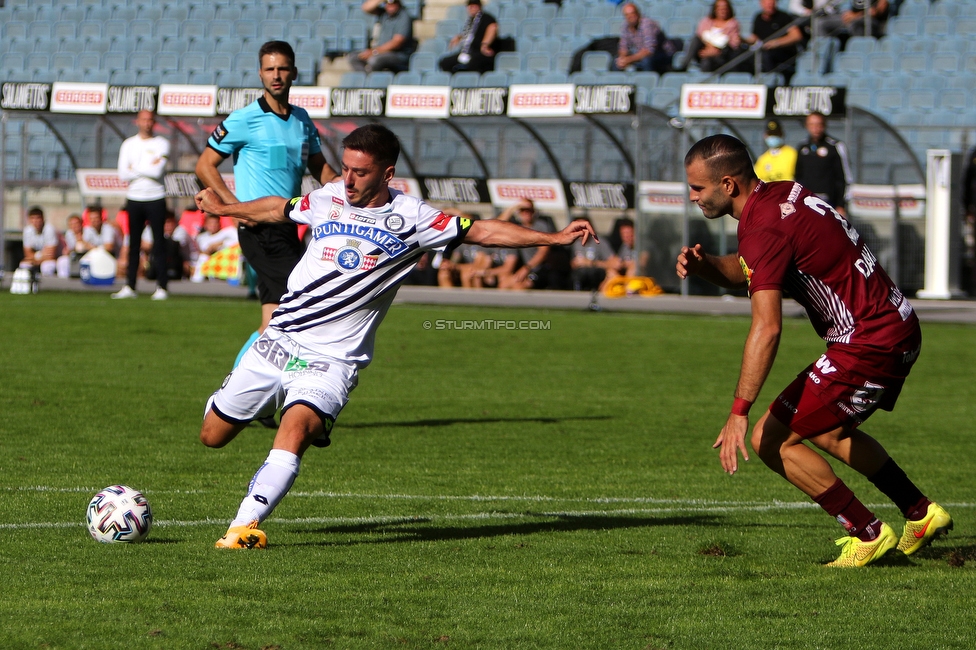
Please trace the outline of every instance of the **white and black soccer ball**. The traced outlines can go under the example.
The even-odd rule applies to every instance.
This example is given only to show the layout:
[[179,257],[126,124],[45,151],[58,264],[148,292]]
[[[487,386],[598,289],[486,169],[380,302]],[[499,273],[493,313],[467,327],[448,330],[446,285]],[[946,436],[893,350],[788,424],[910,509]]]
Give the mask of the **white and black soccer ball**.
[[123,485],[113,485],[105,488],[95,495],[88,505],[86,519],[88,530],[94,540],[104,543],[133,543],[142,541],[148,536],[152,523],[153,517],[149,502],[142,493]]

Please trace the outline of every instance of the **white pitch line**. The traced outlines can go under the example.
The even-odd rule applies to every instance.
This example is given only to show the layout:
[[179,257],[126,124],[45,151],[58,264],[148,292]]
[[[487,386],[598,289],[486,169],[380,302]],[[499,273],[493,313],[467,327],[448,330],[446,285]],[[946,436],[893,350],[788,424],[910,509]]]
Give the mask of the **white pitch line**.
[[[525,513],[485,512],[465,514],[394,515],[363,517],[335,517],[269,518],[266,522],[274,524],[317,524],[346,525],[431,523],[439,521],[494,520],[561,518],[609,518],[625,515],[661,515],[692,512],[708,514],[735,512],[765,512],[781,510],[816,509],[816,504],[804,502],[774,502],[765,504],[739,504],[731,503],[692,507],[677,505],[673,507],[634,509],[529,512]],[[0,530],[25,530],[70,528],[84,526],[83,522],[40,522],[17,524],[0,524]],[[153,525],[160,527],[192,527],[210,525],[226,525],[227,520],[209,518],[201,520],[156,520]],[[945,508],[975,508],[975,503],[947,503]],[[869,508],[894,508],[889,504],[873,505]]]

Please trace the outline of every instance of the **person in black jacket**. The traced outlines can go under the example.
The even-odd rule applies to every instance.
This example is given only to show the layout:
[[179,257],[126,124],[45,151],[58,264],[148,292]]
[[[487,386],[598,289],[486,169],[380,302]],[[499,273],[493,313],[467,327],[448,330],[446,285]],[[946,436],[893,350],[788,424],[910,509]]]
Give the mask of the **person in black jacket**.
[[798,152],[795,175],[795,180],[808,189],[817,194],[840,212],[846,216],[846,199],[847,187],[852,179],[846,145],[841,141],[831,137],[826,133],[827,121],[823,113],[813,112],[807,116],[805,125],[809,135],[808,139],[797,146]]

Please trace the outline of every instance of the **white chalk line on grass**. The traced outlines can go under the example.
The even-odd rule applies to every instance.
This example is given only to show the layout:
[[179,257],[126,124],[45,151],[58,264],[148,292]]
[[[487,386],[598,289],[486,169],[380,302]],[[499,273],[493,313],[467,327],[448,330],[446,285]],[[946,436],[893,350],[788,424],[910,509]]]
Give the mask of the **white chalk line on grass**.
[[[666,507],[650,508],[625,508],[605,510],[574,510],[513,513],[509,512],[483,512],[464,514],[389,515],[368,517],[302,517],[289,519],[272,517],[266,521],[276,524],[324,524],[341,525],[425,523],[441,521],[455,521],[521,519],[612,517],[642,515],[663,515],[681,513],[769,512],[779,510],[802,510],[819,508],[816,504],[806,501],[773,501],[768,503],[743,501],[716,501],[700,499],[657,499],[646,497],[621,497],[573,498],[538,496],[424,495],[392,494],[366,494],[323,492],[292,492],[291,496],[315,498],[391,500],[464,501],[484,502],[488,501],[590,503],[645,503]],[[84,525],[82,521],[72,522],[33,522],[17,524],[0,524],[0,530],[32,530],[50,528],[71,528]],[[187,521],[169,519],[155,520],[154,525],[162,527],[180,527],[226,525],[227,520],[207,518]],[[17,489],[43,491],[83,492],[88,488],[48,488],[37,486],[31,488],[2,488],[8,490]],[[946,508],[974,508],[976,503],[945,503]],[[867,504],[872,509],[894,509],[892,504]],[[177,493],[188,493],[180,490],[158,490],[146,494]]]

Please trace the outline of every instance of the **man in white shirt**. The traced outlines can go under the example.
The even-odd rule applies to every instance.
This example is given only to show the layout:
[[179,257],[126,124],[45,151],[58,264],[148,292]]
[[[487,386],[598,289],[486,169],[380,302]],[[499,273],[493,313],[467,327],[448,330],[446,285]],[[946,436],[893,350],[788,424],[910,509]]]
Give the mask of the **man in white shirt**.
[[570,244],[577,239],[595,235],[590,224],[577,220],[558,233],[543,233],[499,220],[471,220],[446,214],[389,186],[401,148],[395,135],[383,126],[370,124],[355,130],[343,139],[342,177],[307,195],[288,199],[270,196],[242,203],[226,204],[210,187],[197,194],[197,206],[206,213],[232,216],[246,223],[296,222],[308,225],[313,239],[288,279],[288,290],[264,332],[250,348],[208,403],[200,437],[206,447],[224,447],[254,419],[281,406],[282,418],[267,460],[256,473],[227,534],[216,543],[217,548],[266,548],[267,537],[258,527],[290,489],[299,472],[300,458],[310,446],[327,447],[334,422],[357,383],[358,370],[370,363],[376,331],[405,278],[429,250],[449,255],[461,243],[511,248]]
[[[117,293],[112,294],[112,298],[121,299],[136,298],[135,290],[139,264],[140,249],[139,244],[145,224],[149,223],[154,235],[153,257],[157,268],[165,268],[166,258],[163,229],[166,215],[165,190],[163,183],[164,170],[169,154],[169,142],[164,138],[152,135],[156,120],[152,111],[144,110],[138,113],[136,120],[139,133],[123,142],[119,152],[118,171],[120,178],[128,182],[126,209],[128,213],[130,237],[127,272],[127,285]],[[152,300],[165,300],[168,296],[166,274],[158,274],[156,291],[152,295]]]
[[196,244],[199,252],[191,282],[202,282],[204,278],[202,271],[204,265],[212,255],[219,251],[239,244],[238,232],[236,227],[232,226],[221,228],[220,218],[215,215],[207,215],[204,222],[203,228],[196,237]]
[[53,225],[45,222],[43,210],[36,206],[30,209],[28,213],[28,223],[23,230],[23,249],[24,257],[20,267],[27,268],[39,268],[42,275],[55,275],[57,248],[59,244],[59,236]]

